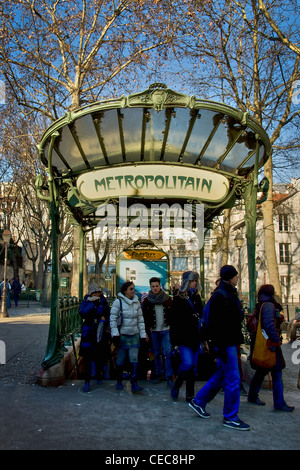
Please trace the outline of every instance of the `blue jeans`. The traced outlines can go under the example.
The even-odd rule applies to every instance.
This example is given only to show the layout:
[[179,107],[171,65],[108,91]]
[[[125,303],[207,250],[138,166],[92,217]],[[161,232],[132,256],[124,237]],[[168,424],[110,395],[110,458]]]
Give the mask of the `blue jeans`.
[[[286,404],[283,395],[282,371],[275,368],[271,369],[272,382],[273,396],[273,400],[274,408],[281,408]],[[261,369],[257,369],[252,379],[249,389],[249,393],[248,395],[249,399],[253,399],[257,398],[263,381],[265,377],[270,371],[269,369],[259,368]]]
[[161,349],[164,356],[165,364],[165,378],[171,378],[173,374],[173,370],[172,368],[170,356],[172,347],[170,341],[169,330],[165,330],[161,331],[151,331],[151,337],[154,355],[155,359],[155,364],[156,374],[159,378],[163,376],[163,366],[161,354]]
[[129,361],[133,363],[137,364],[138,360],[139,342],[139,335],[120,335],[120,346],[117,351],[116,366],[122,366],[125,362],[128,353]]
[[199,347],[196,351],[194,351],[190,348],[186,346],[179,346],[181,361],[178,371],[178,375],[181,374],[185,375],[188,371],[192,371],[195,376],[197,370],[198,359],[200,351]]
[[230,346],[226,348],[227,359],[225,364],[219,357],[217,360],[217,370],[213,376],[209,379],[205,385],[197,394],[195,400],[198,405],[205,408],[206,404],[212,400],[219,391],[221,387],[224,387],[224,399],[223,414],[225,419],[233,420],[238,418],[238,414],[240,398],[240,375],[238,359],[238,350],[237,346]]

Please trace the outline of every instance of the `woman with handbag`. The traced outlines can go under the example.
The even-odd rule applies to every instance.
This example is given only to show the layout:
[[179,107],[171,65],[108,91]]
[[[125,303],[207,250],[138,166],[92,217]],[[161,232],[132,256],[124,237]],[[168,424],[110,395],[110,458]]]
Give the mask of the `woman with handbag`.
[[[132,366],[132,374],[130,379],[132,392],[138,392],[143,389],[137,384],[137,375],[138,355],[140,343],[140,339],[148,340],[145,329],[144,319],[140,302],[135,292],[135,288],[133,282],[129,281],[122,284],[118,297],[114,302],[111,308],[110,322],[111,334],[114,344],[118,348],[116,361],[117,377],[117,390],[122,390],[123,367],[128,353],[129,360]],[[121,315],[122,321],[119,321]]]
[[283,319],[280,313],[281,308],[274,298],[275,292],[273,285],[267,284],[260,287],[258,294],[258,302],[256,306],[256,312],[258,323],[257,331],[254,339],[252,351],[250,359],[251,367],[256,370],[251,382],[248,395],[248,402],[260,405],[266,405],[260,400],[258,395],[264,379],[267,374],[271,371],[272,381],[274,409],[289,412],[294,410],[294,407],[288,406],[284,399],[283,393],[282,370],[285,366],[285,362],[281,350],[281,342],[280,325]]

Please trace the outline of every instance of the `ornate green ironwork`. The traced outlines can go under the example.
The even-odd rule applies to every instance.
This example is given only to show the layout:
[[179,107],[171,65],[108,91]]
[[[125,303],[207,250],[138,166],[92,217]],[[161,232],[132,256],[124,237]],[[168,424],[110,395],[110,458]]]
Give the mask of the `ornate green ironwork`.
[[[225,208],[233,206],[237,198],[245,198],[249,275],[250,309],[254,304],[256,286],[255,269],[255,230],[258,183],[258,172],[272,151],[267,134],[253,117],[227,105],[182,94],[168,88],[165,84],[155,83],[148,90],[115,99],[104,100],[90,104],[67,114],[52,124],[44,133],[38,147],[40,158],[48,169],[48,180],[47,184],[38,177],[36,183],[38,195],[49,202],[52,227],[52,285],[51,314],[48,344],[43,366],[48,367],[59,361],[63,354],[61,342],[60,317],[61,306],[58,296],[58,265],[59,201],[64,202],[74,224],[78,225],[80,231],[79,286],[79,301],[83,297],[84,235],[101,220],[96,212],[100,203],[119,203],[110,199],[105,189],[99,196],[99,200],[94,201],[82,196],[76,185],[78,177],[84,173],[111,167],[130,168],[139,165],[141,169],[148,163],[157,171],[160,165],[167,164],[177,169],[179,174],[181,167],[190,170],[192,174],[200,169],[215,174],[221,174],[229,181],[228,193],[219,201],[202,201],[200,196],[193,202],[205,202],[205,226],[209,227],[213,218]],[[266,180],[261,188],[266,196],[267,186]],[[131,201],[139,201],[138,190]],[[146,205],[152,202],[143,200]],[[49,193],[44,194],[45,187]],[[200,256],[203,262],[203,251]]]

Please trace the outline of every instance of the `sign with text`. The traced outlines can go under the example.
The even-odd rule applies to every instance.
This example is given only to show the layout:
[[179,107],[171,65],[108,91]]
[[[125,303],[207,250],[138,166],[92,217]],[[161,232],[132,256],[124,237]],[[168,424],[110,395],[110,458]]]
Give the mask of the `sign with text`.
[[167,255],[162,251],[158,250],[140,249],[134,250],[136,249],[128,249],[130,250],[126,250],[122,253],[126,259],[134,259],[157,260],[162,258]]
[[177,165],[155,164],[142,164],[134,166],[130,165],[106,168],[85,173],[80,175],[77,180],[77,188],[84,197],[89,200],[99,200],[110,197],[134,196],[145,197],[196,199],[215,202],[220,201],[228,194],[229,186],[228,179],[223,175],[206,170]]

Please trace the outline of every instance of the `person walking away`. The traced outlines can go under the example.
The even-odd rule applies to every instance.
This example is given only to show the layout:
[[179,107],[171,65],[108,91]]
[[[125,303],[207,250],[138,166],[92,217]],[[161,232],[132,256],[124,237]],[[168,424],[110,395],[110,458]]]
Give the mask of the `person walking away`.
[[[10,295],[11,289],[11,285],[8,281],[8,279],[6,279],[6,294],[7,292],[6,299],[7,307],[8,309],[11,308],[11,300]],[[0,285],[0,289],[1,301],[2,303],[2,299],[4,284],[4,278]]]
[[12,283],[12,288],[14,299],[15,307],[19,306],[18,305],[18,302],[19,296],[21,292],[21,286],[19,281],[18,278],[14,278],[13,282]]
[[[140,302],[135,292],[134,282],[128,281],[122,285],[119,293],[111,308],[110,322],[111,334],[114,344],[118,348],[116,362],[117,384],[116,389],[120,391],[123,387],[122,383],[123,373],[123,366],[128,355],[132,368],[132,374],[130,379],[132,392],[137,392],[142,390],[137,381],[137,377],[138,355],[140,343],[140,339],[148,340],[145,329],[145,324]],[[122,318],[121,324],[118,328],[118,319]]]
[[202,314],[202,303],[200,295],[201,289],[199,281],[199,273],[192,271],[183,272],[182,283],[179,293],[173,299],[170,315],[170,335],[171,343],[174,348],[178,347],[181,360],[175,381],[171,389],[171,395],[174,400],[178,398],[180,389],[184,381],[186,381],[186,401],[190,401],[194,396],[194,389],[201,341],[199,329],[200,321]]
[[[276,352],[276,364],[273,368],[269,369],[258,367],[252,362],[252,353],[250,357],[250,361],[252,368],[256,370],[250,384],[248,395],[248,402],[263,406],[265,403],[259,399],[259,392],[266,375],[271,372],[272,379],[273,399],[274,409],[289,412],[293,411],[294,407],[286,404],[283,393],[282,369],[285,367],[285,362],[282,354],[281,347],[282,340],[280,326],[284,317],[279,313],[282,309],[273,296],[275,295],[274,285],[267,284],[260,287],[258,291],[258,302],[255,308],[257,319],[261,316],[261,327],[265,332],[268,337],[267,343],[270,350]],[[251,349],[253,354],[255,340]]]
[[287,340],[288,338],[290,342],[296,341],[297,337],[297,330],[300,329],[300,313],[299,309],[296,309],[295,317],[287,324],[287,336],[286,334]]
[[102,381],[103,368],[106,360],[107,342],[109,338],[107,330],[109,323],[109,319],[110,309],[105,297],[96,283],[92,283],[88,289],[88,293],[80,304],[79,309],[79,314],[83,320],[81,340],[79,355],[83,357],[84,363],[84,378],[85,382],[83,392],[90,392],[90,385],[92,366],[93,361],[96,367],[96,378],[98,383]]
[[244,431],[249,430],[250,426],[239,419],[238,415],[240,399],[240,375],[238,357],[238,346],[244,342],[242,331],[242,322],[244,314],[241,304],[238,298],[236,288],[238,277],[238,273],[234,267],[230,265],[226,265],[221,268],[220,273],[221,280],[219,288],[215,290],[211,299],[211,304],[209,316],[209,325],[211,341],[217,358],[217,370],[209,379],[205,385],[200,389],[196,396],[188,405],[201,417],[206,419],[210,418],[210,414],[206,411],[206,406],[216,395],[223,386],[224,388],[223,425],[231,429],[236,429]]
[[[172,348],[170,340],[170,319],[170,309],[172,304],[172,300],[168,294],[162,289],[160,279],[157,277],[152,277],[149,281],[150,287],[150,291],[142,303],[142,307],[147,335],[151,339],[154,355],[156,378],[155,376],[154,383],[159,383],[165,377],[168,386],[172,387],[173,383],[173,371],[171,363],[171,352]],[[161,355],[161,351],[163,353],[164,361],[164,369]]]

